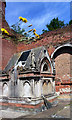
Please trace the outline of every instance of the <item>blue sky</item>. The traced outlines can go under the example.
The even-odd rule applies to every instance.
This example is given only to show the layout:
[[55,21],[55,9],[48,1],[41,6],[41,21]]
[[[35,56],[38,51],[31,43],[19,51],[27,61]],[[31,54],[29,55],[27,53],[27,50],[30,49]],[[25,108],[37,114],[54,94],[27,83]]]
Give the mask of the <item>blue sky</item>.
[[18,21],[19,16],[21,16],[25,18],[27,18],[28,22],[26,23],[24,23],[21,25],[24,29],[27,25],[32,24],[33,26],[31,27],[36,29],[36,33],[41,34],[43,29],[46,29],[46,24],[49,24],[52,19],[58,17],[60,21],[61,20],[65,22],[63,23],[69,23],[70,17],[70,2],[7,2],[6,11],[6,19],[8,23],[10,26]]

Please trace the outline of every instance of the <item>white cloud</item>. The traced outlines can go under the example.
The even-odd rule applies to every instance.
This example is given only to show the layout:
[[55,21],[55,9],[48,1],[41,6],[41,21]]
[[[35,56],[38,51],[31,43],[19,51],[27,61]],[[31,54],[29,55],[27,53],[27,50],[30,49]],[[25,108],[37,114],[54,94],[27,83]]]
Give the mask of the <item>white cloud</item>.
[[35,28],[37,31],[37,33],[41,34],[42,32],[43,27],[45,29],[46,29],[45,26],[45,25],[49,23],[53,18],[58,16],[58,13],[55,13],[55,11],[53,12],[48,13],[48,12],[45,14],[31,20],[28,20],[30,21],[26,24],[22,23],[21,27],[23,28],[24,26],[24,29],[27,25],[32,24],[34,26],[31,28]]

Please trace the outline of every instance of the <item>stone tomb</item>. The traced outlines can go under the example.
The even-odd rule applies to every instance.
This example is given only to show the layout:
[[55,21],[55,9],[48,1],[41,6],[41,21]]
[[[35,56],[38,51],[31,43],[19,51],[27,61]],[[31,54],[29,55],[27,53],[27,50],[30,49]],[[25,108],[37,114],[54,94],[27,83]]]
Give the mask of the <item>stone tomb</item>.
[[5,102],[5,97],[8,101],[8,105],[12,105],[12,104],[17,106],[22,104],[25,105],[34,105],[34,106],[42,103],[42,97],[40,96],[44,95],[47,98],[51,100],[52,99],[54,99],[55,93],[55,83],[54,79],[55,75],[54,71],[54,65],[50,58],[48,53],[45,47],[42,46],[42,47],[35,48],[27,51],[23,51],[19,53],[14,54],[13,56],[8,63],[4,70],[5,71],[2,71],[0,88],[2,88],[2,91],[0,95],[3,99],[2,98],[3,105]]

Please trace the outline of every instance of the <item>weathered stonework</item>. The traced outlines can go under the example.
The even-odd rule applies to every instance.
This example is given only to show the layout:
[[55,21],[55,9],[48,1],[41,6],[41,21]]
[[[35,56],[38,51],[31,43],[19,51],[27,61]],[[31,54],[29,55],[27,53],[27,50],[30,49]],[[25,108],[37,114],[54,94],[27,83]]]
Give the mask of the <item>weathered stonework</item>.
[[[38,47],[40,48],[36,48],[28,51],[23,51],[25,52],[15,54],[9,62],[5,68],[3,72],[5,75],[5,79],[4,77],[0,77],[2,78],[1,84],[3,89],[2,91],[3,91],[2,95],[8,97],[30,97],[34,98],[41,97],[42,93],[44,95],[52,94],[50,93],[55,93],[55,87],[54,76],[55,78],[54,74],[53,65],[50,59],[46,49],[43,47]],[[34,54],[34,56],[30,56],[33,54]],[[35,59],[34,60],[34,61],[31,60]],[[36,65],[33,65],[34,64]]]
[[43,103],[42,96],[44,96],[49,100],[47,101],[53,102],[57,96],[55,94],[55,82],[54,78],[55,76],[53,68],[53,64],[50,59],[49,55],[45,47],[41,46],[43,47],[40,47],[26,51],[20,52],[21,53],[16,53],[11,59],[3,71],[3,72],[2,76],[0,76],[0,87],[2,91],[1,90],[0,97],[4,98],[2,99],[0,99],[0,105],[2,101],[3,102],[2,105],[6,107],[6,106],[11,107],[14,105],[15,108],[16,106],[18,110],[18,107],[24,108],[39,109],[41,108]]
[[[24,80],[25,82],[27,81],[26,85],[30,84],[31,88],[29,86],[28,90],[32,92],[29,93],[29,97],[40,97],[43,91],[44,96],[46,91],[46,93],[47,94],[51,93],[52,89],[54,92],[54,88],[52,88],[56,83],[56,91],[60,93],[69,93],[70,87],[71,84],[72,86],[72,79],[71,70],[72,70],[70,66],[71,66],[72,48],[72,24],[71,26],[67,26],[61,29],[58,29],[58,30],[45,33],[40,36],[41,38],[36,41],[34,41],[29,44],[27,44],[23,42],[18,42],[17,44],[13,41],[15,41],[15,35],[17,38],[24,37],[17,34],[12,30],[10,28],[8,24],[5,19],[5,3],[0,1],[0,6],[2,10],[1,12],[2,18],[0,18],[0,23],[1,27],[3,27],[9,32],[10,36],[8,37],[6,36],[2,38],[2,35],[0,35],[0,59],[1,57],[0,64],[0,71],[4,73],[0,76],[1,82],[0,88],[4,89],[2,90],[1,91],[1,95],[6,95],[12,97],[22,97],[28,95],[26,94],[27,90],[24,94],[23,91],[25,91],[26,86],[23,85],[25,85]],[[45,47],[48,52],[48,59],[50,59],[51,63],[47,62],[46,57],[42,63],[42,68],[48,64],[50,66],[51,64],[50,70],[49,68],[50,73],[45,74],[43,73],[37,74],[39,73],[28,73],[30,71],[25,71],[27,72],[22,74],[18,74],[17,83],[13,81],[14,79],[11,73],[11,72],[15,66],[10,67],[8,72],[6,68],[6,72],[4,71],[6,67],[9,63],[12,58],[15,54],[20,53],[24,51],[31,50],[31,49],[41,47],[41,46],[45,46]],[[34,72],[36,62],[32,56],[31,54],[32,59],[31,62],[31,68],[28,68],[33,70],[33,72]],[[41,92],[41,85],[43,84],[47,86],[43,86],[43,90]],[[51,82],[49,86],[48,85],[48,81],[49,81],[52,82],[52,86],[51,87]],[[39,60],[39,62],[38,65],[41,70],[40,62]],[[55,82],[54,84],[53,79],[55,76]],[[39,56],[42,57],[43,55],[43,51],[42,54]],[[47,78],[48,80],[47,83],[45,79],[46,79]],[[12,92],[8,93],[8,88],[10,92],[11,91]],[[21,68],[19,69],[23,70],[23,68]],[[3,91],[5,89],[6,89],[4,92],[4,94]],[[11,37],[11,39],[8,38]],[[35,86],[32,85],[36,84],[35,85]],[[37,81],[36,79],[37,76]],[[45,77],[43,78],[40,77]],[[7,94],[6,92],[7,89]],[[12,37],[13,35],[13,39]],[[55,74],[56,72],[56,76]],[[9,85],[9,89],[8,87]],[[49,90],[47,89],[49,88]]]

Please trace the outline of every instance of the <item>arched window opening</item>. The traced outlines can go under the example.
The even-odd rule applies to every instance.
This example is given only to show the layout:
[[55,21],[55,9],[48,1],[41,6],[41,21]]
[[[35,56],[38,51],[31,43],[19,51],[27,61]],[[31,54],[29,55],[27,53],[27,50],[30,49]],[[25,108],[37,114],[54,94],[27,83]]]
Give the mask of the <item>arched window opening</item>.
[[48,71],[48,65],[46,63],[43,68],[43,71]]
[[32,92],[30,84],[27,82],[25,82],[23,86],[24,88],[24,92],[23,90],[24,94],[23,97],[32,97]]
[[52,85],[49,79],[48,84],[48,93],[52,93]]
[[46,85],[44,86],[48,85],[48,81],[44,80],[43,83],[43,85]]
[[43,91],[43,95],[47,95],[48,93],[48,80],[44,80],[43,83],[42,87]]
[[3,96],[8,96],[8,87],[7,83],[4,83],[3,86]]
[[50,72],[50,69],[48,63],[44,62],[46,63],[43,63],[41,68],[41,72]]
[[52,93],[52,85],[50,81],[51,80],[44,80],[42,85],[43,95],[47,95]]

